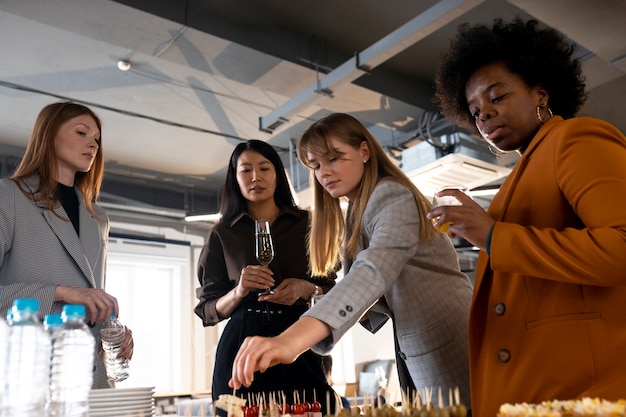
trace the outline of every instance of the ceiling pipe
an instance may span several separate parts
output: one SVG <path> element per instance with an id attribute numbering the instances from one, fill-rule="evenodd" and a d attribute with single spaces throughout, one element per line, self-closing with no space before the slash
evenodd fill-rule
<path id="1" fill-rule="evenodd" d="M 466 13 L 485 0 L 442 0 L 419 15 L 353 57 L 287 101 L 265 116 L 259 117 L 259 129 L 268 133 L 272 133 L 289 122 L 289 118 L 301 111 L 312 106 L 324 98 L 332 99 L 333 89 L 341 85 L 351 82 L 369 72 L 374 68 L 434 32 L 443 25 Z"/>

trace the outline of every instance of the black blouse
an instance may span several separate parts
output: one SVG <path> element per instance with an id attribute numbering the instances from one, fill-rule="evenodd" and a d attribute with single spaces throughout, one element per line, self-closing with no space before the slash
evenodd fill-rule
<path id="1" fill-rule="evenodd" d="M 224 318 L 219 317 L 216 310 L 217 299 L 223 296 L 238 284 L 242 267 L 259 264 L 255 256 L 255 241 L 254 220 L 247 214 L 242 214 L 230 223 L 219 222 L 210 231 L 200 256 L 198 267 L 198 278 L 201 286 L 195 291 L 200 301 L 194 311 L 202 320 L 204 326 L 215 325 Z M 273 272 L 276 286 L 285 278 L 298 278 L 310 281 L 321 287 L 325 294 L 335 285 L 334 277 L 310 277 L 306 240 L 309 224 L 309 214 L 306 210 L 292 209 L 283 209 L 272 225 L 272 234 L 275 251 L 275 256 L 269 267 Z M 256 302 L 258 294 L 251 293 L 241 302 L 240 307 Z M 298 299 L 295 304 L 307 304 L 306 300 Z"/>
<path id="2" fill-rule="evenodd" d="M 78 236 L 80 236 L 79 223 L 79 202 L 77 194 L 74 187 L 70 187 L 60 183 L 59 182 L 57 188 L 60 202 L 62 206 L 67 214 L 75 229 Z"/>

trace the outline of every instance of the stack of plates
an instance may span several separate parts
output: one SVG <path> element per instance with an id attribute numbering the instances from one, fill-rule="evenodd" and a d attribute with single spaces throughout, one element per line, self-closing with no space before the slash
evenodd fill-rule
<path id="1" fill-rule="evenodd" d="M 151 417 L 155 415 L 154 392 L 154 387 L 142 387 L 140 388 L 102 389 L 91 390 L 89 396 L 90 417 Z"/>

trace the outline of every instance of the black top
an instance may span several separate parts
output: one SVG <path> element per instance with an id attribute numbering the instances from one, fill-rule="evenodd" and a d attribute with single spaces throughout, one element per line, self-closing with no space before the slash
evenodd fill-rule
<path id="1" fill-rule="evenodd" d="M 77 235 L 80 235 L 79 226 L 79 202 L 77 194 L 74 187 L 70 187 L 60 183 L 59 182 L 57 188 L 60 202 L 65 211 L 66 212 L 76 231 Z"/>
<path id="2" fill-rule="evenodd" d="M 211 326 L 226 318 L 218 316 L 215 305 L 217 300 L 237 285 L 243 266 L 259 264 L 255 257 L 254 220 L 245 213 L 230 222 L 219 222 L 211 229 L 199 259 L 198 276 L 201 285 L 196 291 L 199 301 L 194 311 L 202 320 L 204 326 Z M 234 311 L 220 338 L 216 351 L 212 387 L 213 400 L 217 400 L 220 394 L 232 394 L 234 390 L 227 385 L 232 375 L 232 365 L 237 352 L 246 336 L 276 336 L 296 321 L 307 309 L 307 301 L 300 299 L 292 306 L 258 301 L 258 293 L 252 291 Z M 320 356 L 308 349 L 291 364 L 273 366 L 263 373 L 255 373 L 255 379 L 250 387 L 243 387 L 234 394 L 257 403 L 251 399 L 263 395 L 267 404 L 272 394 L 292 404 L 295 400 L 312 402 L 316 398 L 322 405 L 322 411 L 331 410 L 334 414 L 335 404 L 334 390 L 327 383 Z M 269 265 L 277 286 L 284 278 L 299 278 L 314 282 L 327 293 L 334 284 L 334 279 L 311 277 L 309 273 L 306 240 L 309 224 L 309 213 L 303 210 L 283 209 L 271 227 L 275 251 L 275 257 Z"/>
<path id="3" fill-rule="evenodd" d="M 219 222 L 210 230 L 199 259 L 198 270 L 198 278 L 201 286 L 195 290 L 199 301 L 194 312 L 202 319 L 204 327 L 214 325 L 228 317 L 219 317 L 215 308 L 217 300 L 236 286 L 239 280 L 242 268 L 248 265 L 258 265 L 255 255 L 254 220 L 246 214 L 242 214 L 229 223 Z M 273 277 L 277 286 L 285 278 L 298 278 L 310 281 L 321 287 L 325 294 L 335 285 L 334 277 L 310 277 L 306 241 L 309 224 L 309 214 L 306 210 L 282 209 L 278 217 L 271 226 L 275 255 L 268 268 L 274 273 Z M 252 292 L 242 302 L 240 307 L 256 302 L 258 294 Z M 307 301 L 300 299 L 295 304 L 306 305 Z"/>

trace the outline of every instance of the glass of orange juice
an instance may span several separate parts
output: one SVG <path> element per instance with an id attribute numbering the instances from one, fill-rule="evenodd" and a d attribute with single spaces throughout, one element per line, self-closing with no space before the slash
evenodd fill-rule
<path id="1" fill-rule="evenodd" d="M 435 191 L 435 195 L 432 204 L 432 208 L 443 206 L 449 206 L 462 205 L 455 197 L 451 196 L 437 196 L 437 193 L 445 189 L 456 189 L 460 191 L 469 196 L 469 188 L 464 185 L 451 185 L 447 186 L 441 187 Z M 451 222 L 446 222 L 435 228 L 439 231 L 443 233 L 447 233 Z M 437 217 L 432 219 L 434 225 L 440 217 Z"/>

